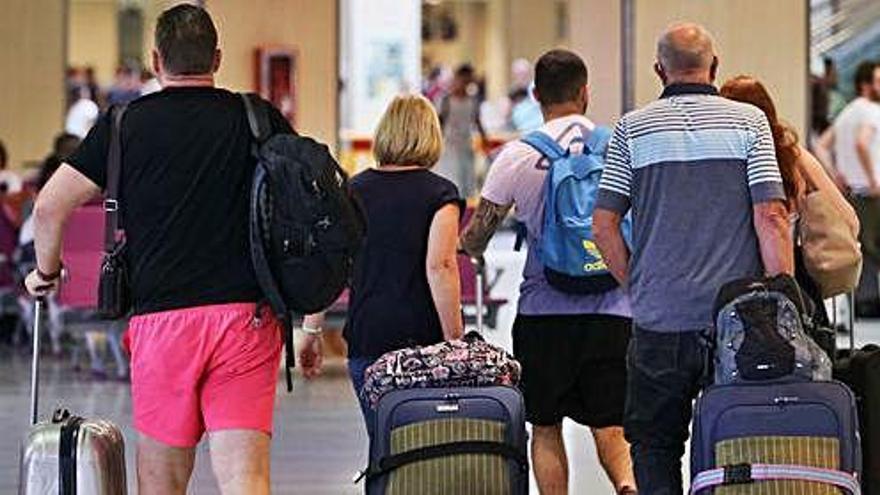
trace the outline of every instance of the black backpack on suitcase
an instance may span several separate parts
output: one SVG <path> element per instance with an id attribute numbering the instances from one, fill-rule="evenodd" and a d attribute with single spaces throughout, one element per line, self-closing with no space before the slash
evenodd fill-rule
<path id="1" fill-rule="evenodd" d="M 350 191 L 347 176 L 331 155 L 327 147 L 310 138 L 289 134 L 272 135 L 266 101 L 254 94 L 244 94 L 243 99 L 254 140 L 253 153 L 257 161 L 251 194 L 250 233 L 251 254 L 259 285 L 269 305 L 285 327 L 287 383 L 288 390 L 292 389 L 290 370 L 294 365 L 292 342 L 292 313 L 307 314 L 319 312 L 327 308 L 337 299 L 348 284 L 353 266 L 353 257 L 361 245 L 365 229 L 363 216 Z"/>

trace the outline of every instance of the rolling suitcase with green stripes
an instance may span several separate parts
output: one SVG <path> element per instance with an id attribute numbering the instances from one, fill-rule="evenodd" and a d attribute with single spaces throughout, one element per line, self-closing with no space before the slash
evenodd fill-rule
<path id="1" fill-rule="evenodd" d="M 389 392 L 382 397 L 377 410 L 374 434 L 370 447 L 370 466 L 366 473 L 368 495 L 449 495 L 472 494 L 497 495 L 528 495 L 529 472 L 523 400 L 519 391 L 514 387 L 496 386 L 492 387 L 414 389 Z"/>

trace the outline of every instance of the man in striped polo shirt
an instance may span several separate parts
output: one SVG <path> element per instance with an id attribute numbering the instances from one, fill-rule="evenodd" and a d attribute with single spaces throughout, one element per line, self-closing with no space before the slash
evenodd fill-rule
<path id="1" fill-rule="evenodd" d="M 630 368 L 624 426 L 632 451 L 639 492 L 653 495 L 682 493 L 681 462 L 692 412 L 692 401 L 703 384 L 709 353 L 704 336 L 713 323 L 712 305 L 717 291 L 725 283 L 738 278 L 764 274 L 793 273 L 792 238 L 784 201 L 785 195 L 768 122 L 759 109 L 719 97 L 713 84 L 718 64 L 711 35 L 699 24 L 674 24 L 659 38 L 655 70 L 665 86 L 661 99 L 623 117 L 615 128 L 602 178 L 594 220 L 594 231 L 598 246 L 615 277 L 630 290 L 634 320 L 634 330 L 628 358 Z M 619 232 L 621 217 L 632 209 L 634 225 L 632 255 Z"/>

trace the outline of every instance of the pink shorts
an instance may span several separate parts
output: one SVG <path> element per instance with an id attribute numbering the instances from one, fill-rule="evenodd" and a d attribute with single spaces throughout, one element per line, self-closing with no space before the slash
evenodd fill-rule
<path id="1" fill-rule="evenodd" d="M 267 309 L 262 318 L 255 318 L 255 304 L 242 303 L 197 307 L 147 314 L 132 318 L 125 339 L 125 344 L 131 354 L 131 370 L 134 426 L 140 433 L 171 446 L 194 447 L 205 432 L 229 429 L 257 430 L 271 435 L 274 400 L 282 346 L 281 327 Z"/>

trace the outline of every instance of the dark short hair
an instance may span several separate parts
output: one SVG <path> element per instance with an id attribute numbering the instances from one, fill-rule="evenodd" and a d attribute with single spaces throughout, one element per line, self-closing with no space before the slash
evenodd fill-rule
<path id="1" fill-rule="evenodd" d="M 8 160 L 8 154 L 6 149 L 2 141 L 0 141 L 0 169 L 6 168 Z"/>
<path id="2" fill-rule="evenodd" d="M 474 76 L 475 72 L 473 66 L 467 63 L 465 63 L 458 66 L 453 74 L 457 77 L 465 77 L 470 78 Z"/>
<path id="3" fill-rule="evenodd" d="M 863 61 L 857 67 L 854 78 L 854 87 L 856 95 L 860 95 L 861 91 L 862 85 L 867 84 L 873 84 L 874 72 L 878 66 L 877 62 L 871 61 Z"/>
<path id="4" fill-rule="evenodd" d="M 588 83 L 588 74 L 586 65 L 578 55 L 568 50 L 555 49 L 545 53 L 538 60 L 535 67 L 535 87 L 539 101 L 543 105 L 549 105 L 574 101 L 577 97 L 581 88 Z"/>
<path id="5" fill-rule="evenodd" d="M 155 32 L 155 43 L 166 72 L 177 75 L 187 75 L 206 74 L 212 72 L 218 37 L 213 21 L 205 9 L 189 4 L 181 4 L 164 11 L 158 19 Z"/>

